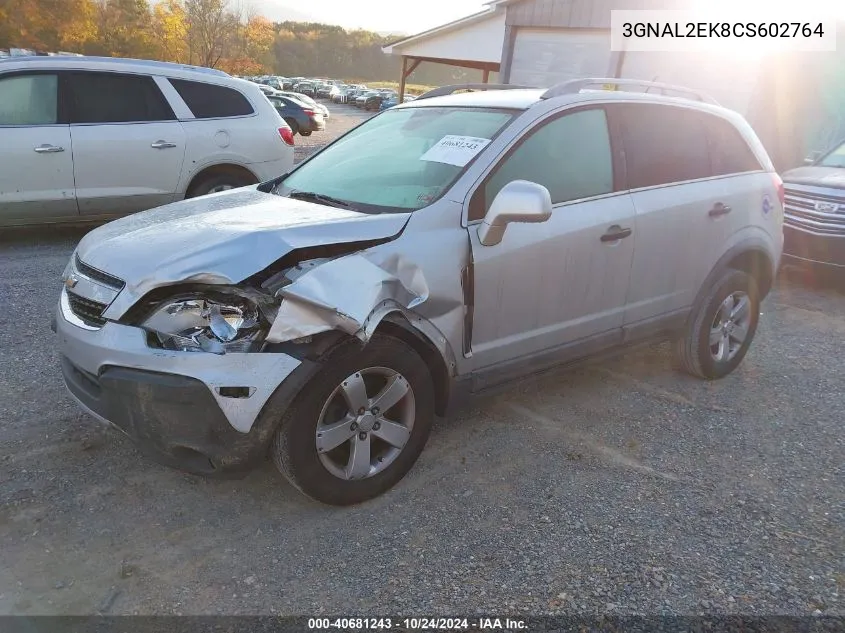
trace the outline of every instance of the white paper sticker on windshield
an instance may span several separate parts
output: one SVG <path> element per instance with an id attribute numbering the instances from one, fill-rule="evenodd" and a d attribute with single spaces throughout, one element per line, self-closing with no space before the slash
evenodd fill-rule
<path id="1" fill-rule="evenodd" d="M 456 135 L 446 135 L 419 158 L 420 160 L 443 163 L 463 167 L 485 147 L 490 143 L 490 139 Z"/>

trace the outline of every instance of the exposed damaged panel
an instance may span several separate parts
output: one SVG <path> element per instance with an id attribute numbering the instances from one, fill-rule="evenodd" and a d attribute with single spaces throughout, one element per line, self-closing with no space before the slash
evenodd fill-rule
<path id="1" fill-rule="evenodd" d="M 299 271 L 294 280 L 280 287 L 275 294 L 283 299 L 267 338 L 271 342 L 284 342 L 335 329 L 357 336 L 366 341 L 372 333 L 367 327 L 373 313 L 380 307 L 390 306 L 394 309 L 412 310 L 428 299 L 429 289 L 421 269 L 398 253 L 382 254 L 372 251 L 339 258 Z"/>
<path id="2" fill-rule="evenodd" d="M 236 284 L 270 267 L 290 252 L 329 244 L 340 245 L 393 238 L 401 233 L 410 215 L 401 213 L 374 215 L 320 205 L 251 190 L 230 192 L 194 199 L 127 217 L 94 230 L 81 241 L 77 253 L 83 262 L 127 281 L 126 287 L 111 304 L 104 315 L 108 319 L 118 319 L 138 300 L 156 288 L 177 284 L 196 283 L 219 285 Z"/>

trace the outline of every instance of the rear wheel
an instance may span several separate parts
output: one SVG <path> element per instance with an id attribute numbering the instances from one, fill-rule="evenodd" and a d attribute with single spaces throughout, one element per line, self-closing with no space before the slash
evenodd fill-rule
<path id="1" fill-rule="evenodd" d="M 728 269 L 694 309 L 684 335 L 675 341 L 675 355 L 681 369 L 694 376 L 710 380 L 723 378 L 737 368 L 747 353 L 756 332 L 759 315 L 759 292 L 754 278 L 743 271 Z"/>
<path id="2" fill-rule="evenodd" d="M 255 178 L 249 178 L 244 174 L 233 172 L 224 171 L 213 173 L 203 178 L 191 187 L 186 197 L 191 198 L 197 197 L 229 190 L 250 185 L 255 182 Z"/>
<path id="3" fill-rule="evenodd" d="M 330 505 L 350 505 L 370 499 L 387 491 L 402 479 L 417 460 L 427 440 L 434 415 L 434 389 L 428 367 L 414 349 L 399 339 L 379 334 L 362 350 L 355 342 L 345 345 L 329 355 L 320 371 L 302 391 L 283 415 L 272 446 L 272 455 L 277 467 L 295 487 L 312 498 Z"/>

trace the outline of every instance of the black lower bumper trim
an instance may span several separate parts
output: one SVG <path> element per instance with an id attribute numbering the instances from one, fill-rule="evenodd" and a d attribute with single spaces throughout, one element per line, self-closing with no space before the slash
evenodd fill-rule
<path id="1" fill-rule="evenodd" d="M 107 367 L 96 377 L 75 366 L 68 358 L 62 357 L 62 370 L 68 390 L 85 406 L 126 433 L 144 454 L 161 463 L 184 471 L 205 476 L 226 478 L 243 476 L 265 457 L 273 431 L 254 427 L 248 434 L 241 433 L 232 428 L 208 387 L 198 380 L 183 376 L 119 367 Z"/>
<path id="2" fill-rule="evenodd" d="M 845 236 L 828 236 L 816 235 L 795 229 L 785 224 L 783 228 L 784 236 L 784 245 L 783 249 L 784 255 L 821 264 L 837 266 L 845 266 Z"/>

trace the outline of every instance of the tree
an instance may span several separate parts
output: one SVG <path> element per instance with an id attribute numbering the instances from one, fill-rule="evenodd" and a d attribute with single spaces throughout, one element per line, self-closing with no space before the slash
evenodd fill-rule
<path id="1" fill-rule="evenodd" d="M 190 63 L 194 63 L 211 68 L 216 68 L 223 58 L 230 55 L 237 40 L 240 23 L 239 15 L 229 9 L 229 0 L 185 0 L 185 7 L 188 29 L 188 40 Z"/>
<path id="2" fill-rule="evenodd" d="M 52 51 L 57 50 L 79 51 L 89 42 L 96 39 L 95 8 L 93 0 L 0 0 L 0 48 L 21 47 Z"/>
<path id="3" fill-rule="evenodd" d="M 99 0 L 97 7 L 97 18 L 99 34 L 98 40 L 88 51 L 110 56 L 119 57 L 151 57 L 154 51 L 153 35 L 150 29 L 151 23 L 151 14 L 147 0 Z"/>
<path id="4" fill-rule="evenodd" d="M 181 0 L 164 0 L 153 7 L 153 30 L 156 35 L 157 57 L 162 60 L 185 63 L 189 62 L 188 42 L 188 24 L 186 11 Z"/>

